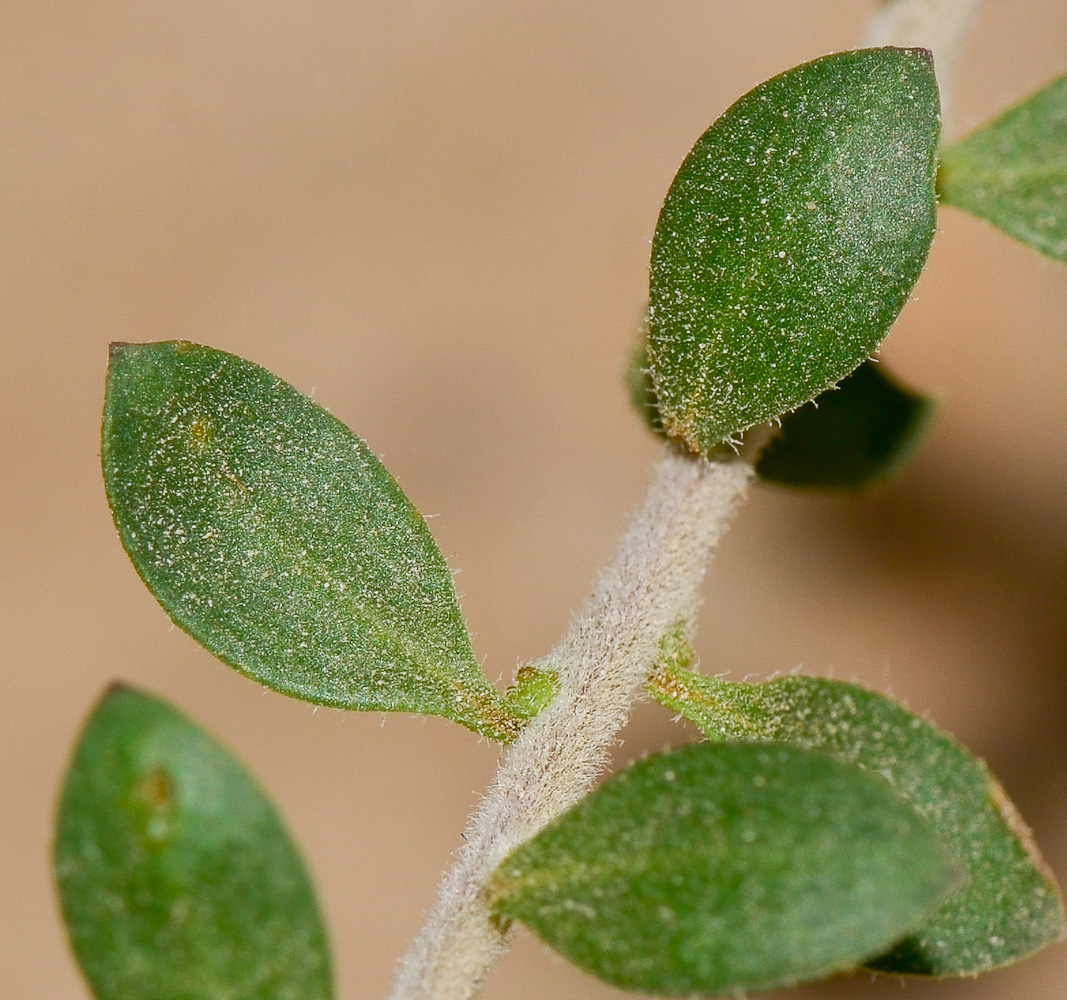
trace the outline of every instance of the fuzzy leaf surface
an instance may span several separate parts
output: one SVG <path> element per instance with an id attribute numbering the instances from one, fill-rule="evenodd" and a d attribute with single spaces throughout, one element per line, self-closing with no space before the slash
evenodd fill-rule
<path id="1" fill-rule="evenodd" d="M 489 888 L 499 915 L 520 920 L 576 965 L 621 988 L 673 995 L 721 995 L 788 985 L 852 967 L 880 953 L 911 930 L 957 883 L 958 868 L 929 826 L 879 778 L 827 756 L 784 745 L 702 743 L 644 759 L 613 778 L 509 856 L 497 870 Z"/>
<path id="2" fill-rule="evenodd" d="M 253 1000 L 329 1000 L 333 995 L 329 948 L 313 889 L 302 861 L 268 798 L 228 750 L 176 711 L 155 698 L 127 688 L 114 688 L 102 699 L 81 734 L 61 795 L 54 860 L 64 919 L 75 954 L 98 1000 L 214 1000 L 223 996 Z"/>
<path id="3" fill-rule="evenodd" d="M 790 487 L 830 489 L 862 489 L 886 480 L 907 459 L 920 439 L 935 407 L 932 400 L 908 389 L 889 376 L 882 365 L 869 359 L 837 386 L 783 417 L 781 430 L 762 451 L 755 469 L 762 480 Z"/>
<path id="4" fill-rule="evenodd" d="M 773 78 L 740 99 L 702 136 L 681 167 L 667 195 L 654 235 L 650 279 L 650 351 L 652 372 L 667 435 L 699 453 L 753 425 L 777 417 L 818 396 L 862 363 L 887 333 L 923 269 L 935 227 L 934 185 L 940 104 L 929 52 L 887 48 L 843 53 L 818 59 Z"/>
<path id="5" fill-rule="evenodd" d="M 1067 73 L 944 150 L 938 184 L 942 201 L 975 215 L 1045 255 L 1067 264 Z"/>
<path id="6" fill-rule="evenodd" d="M 878 485 L 893 476 L 918 445 L 937 406 L 932 399 L 911 390 L 888 375 L 884 366 L 870 358 L 832 389 L 822 392 L 816 399 L 782 417 L 780 430 L 763 449 L 756 464 L 757 475 L 765 482 L 797 488 L 826 489 L 862 489 Z M 644 339 L 632 356 L 625 376 L 630 402 L 647 427 L 657 436 L 665 438 L 655 387 L 648 366 L 647 344 Z M 718 445 L 708 456 L 721 449 Z"/>
<path id="7" fill-rule="evenodd" d="M 103 464 L 108 497 L 122 541 L 141 577 L 174 621 L 221 659 L 264 685 L 304 700 L 349 709 L 415 712 L 442 715 L 498 740 L 513 737 L 517 725 L 476 662 L 448 567 L 421 516 L 367 445 L 331 414 L 270 372 L 237 356 L 185 342 L 116 345 L 111 353 L 103 431 Z"/>
<path id="8" fill-rule="evenodd" d="M 667 659 L 653 675 L 649 691 L 663 704 L 696 723 L 711 740 L 764 740 L 816 749 L 881 776 L 934 827 L 944 843 L 951 848 L 967 874 L 967 885 L 886 954 L 865 964 L 879 971 L 934 976 L 971 976 L 1017 960 L 1060 938 L 1065 930 L 1062 903 L 1056 882 L 1017 812 L 985 765 L 942 731 L 885 696 L 851 684 L 807 677 L 786 677 L 757 685 L 728 682 L 695 675 Z"/>

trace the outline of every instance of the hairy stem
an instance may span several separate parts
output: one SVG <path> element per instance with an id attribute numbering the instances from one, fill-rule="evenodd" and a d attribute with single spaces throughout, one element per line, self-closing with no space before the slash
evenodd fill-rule
<path id="1" fill-rule="evenodd" d="M 920 46 L 930 49 L 934 55 L 941 95 L 942 117 L 946 123 L 950 120 L 946 112 L 950 105 L 951 91 L 949 87 L 963 38 L 984 0 L 889 0 L 881 5 L 870 21 L 863 40 L 864 46 Z"/>
<path id="2" fill-rule="evenodd" d="M 493 919 L 486 881 L 508 853 L 585 795 L 606 764 L 609 753 L 656 659 L 661 638 L 680 622 L 693 623 L 708 559 L 744 495 L 754 471 L 744 457 L 709 463 L 666 449 L 647 494 L 588 603 L 558 647 L 538 666 L 558 672 L 560 689 L 553 702 L 532 721 L 506 752 L 489 791 L 472 817 L 454 865 L 442 881 L 434 908 L 399 967 L 387 1000 L 469 1000 L 477 994 L 488 972 L 506 949 L 507 929 Z M 943 97 L 963 36 L 983 0 L 888 0 L 871 19 L 864 45 L 921 45 L 934 50 Z"/>
<path id="3" fill-rule="evenodd" d="M 693 621 L 707 560 L 744 494 L 752 475 L 752 466 L 741 458 L 709 463 L 667 450 L 658 466 L 643 504 L 637 511 L 587 605 L 556 650 L 539 665 L 558 672 L 560 690 L 553 702 L 535 718 L 507 751 L 492 785 L 472 818 L 454 866 L 443 881 L 434 909 L 399 967 L 389 1000 L 465 1000 L 476 994 L 490 968 L 506 948 L 505 931 L 492 918 L 484 885 L 502 858 L 586 794 L 607 763 L 607 756 L 653 663 L 661 637 L 679 621 Z"/>

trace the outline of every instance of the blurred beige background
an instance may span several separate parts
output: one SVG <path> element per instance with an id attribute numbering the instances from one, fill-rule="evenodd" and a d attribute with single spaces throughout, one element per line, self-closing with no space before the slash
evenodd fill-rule
<path id="1" fill-rule="evenodd" d="M 628 411 L 619 380 L 645 294 L 648 242 L 666 186 L 694 139 L 738 95 L 784 67 L 856 43 L 869 8 L 860 0 L 570 0 L 335 2 L 7 2 L 0 7 L 0 294 L 3 390 L 0 394 L 0 633 L 3 724 L 0 728 L 0 978 L 5 996 L 34 1000 L 88 997 L 61 933 L 47 863 L 57 783 L 79 724 L 105 685 L 118 676 L 166 696 L 236 748 L 274 795 L 312 863 L 332 927 L 343 998 L 379 997 L 493 768 L 497 750 L 445 721 L 343 714 L 290 702 L 231 673 L 169 624 L 122 554 L 103 496 L 96 456 L 107 342 L 189 338 L 248 356 L 313 394 L 368 440 L 425 513 L 454 568 L 479 652 L 491 676 L 508 680 L 517 659 L 547 652 L 580 602 L 639 495 L 657 448 Z M 708 578 L 700 650 L 706 671 L 761 676 L 798 666 L 887 689 L 936 720 L 989 760 L 1021 807 L 1061 879 L 1067 869 L 1067 272 L 946 209 L 930 268 L 885 351 L 899 373 L 943 399 L 933 438 L 897 485 L 877 497 L 838 499 L 757 491 Z M 956 114 L 967 127 L 1067 68 L 1067 7 L 1059 0 L 992 0 L 960 65 Z M 1067 946 L 978 981 L 933 985 L 856 977 L 800 992 L 802 997 L 1060 998 L 1067 994 Z M 522 936 L 485 991 L 486 1000 L 618 997 Z M 693 734 L 646 707 L 626 735 L 619 761 Z"/>

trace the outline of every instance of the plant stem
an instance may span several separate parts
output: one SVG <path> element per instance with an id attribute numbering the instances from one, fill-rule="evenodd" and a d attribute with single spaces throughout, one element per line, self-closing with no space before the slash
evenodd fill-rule
<path id="1" fill-rule="evenodd" d="M 863 38 L 863 46 L 920 46 L 930 49 L 934 54 L 941 96 L 943 122 L 950 121 L 946 111 L 950 105 L 951 92 L 949 87 L 963 38 L 984 0 L 889 0 L 882 4 L 872 17 Z"/>
<path id="2" fill-rule="evenodd" d="M 680 622 L 691 628 L 699 600 L 699 589 L 709 557 L 744 496 L 754 473 L 751 462 L 741 457 L 712 462 L 692 458 L 667 447 L 642 506 L 637 511 L 587 605 L 555 651 L 537 666 L 558 672 L 559 693 L 507 749 L 490 789 L 471 819 L 456 861 L 441 883 L 436 903 L 398 968 L 387 1000 L 471 1000 L 507 946 L 507 928 L 493 918 L 486 885 L 494 870 L 509 853 L 586 794 L 607 763 L 609 753 L 658 655 L 660 639 Z M 864 45 L 922 45 L 934 50 L 943 96 L 962 38 L 982 0 L 889 0 L 874 14 L 864 39 Z"/>
<path id="3" fill-rule="evenodd" d="M 493 964 L 506 949 L 506 931 L 492 917 L 485 883 L 503 858 L 585 794 L 606 765 L 609 752 L 654 661 L 663 635 L 679 621 L 692 623 L 699 600 L 699 588 L 710 555 L 744 495 L 752 476 L 752 466 L 742 458 L 709 462 L 666 449 L 648 491 L 585 608 L 555 651 L 538 665 L 558 672 L 560 691 L 552 703 L 532 721 L 507 751 L 488 793 L 470 822 L 455 864 L 442 883 L 435 906 L 398 969 L 388 1000 L 466 1000 L 476 994 Z"/>

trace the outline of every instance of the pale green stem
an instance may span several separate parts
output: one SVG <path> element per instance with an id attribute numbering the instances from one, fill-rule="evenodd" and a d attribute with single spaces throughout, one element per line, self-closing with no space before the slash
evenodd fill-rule
<path id="1" fill-rule="evenodd" d="M 608 756 L 655 659 L 662 636 L 679 621 L 692 622 L 697 609 L 700 585 L 711 553 L 742 498 L 752 477 L 752 466 L 741 458 L 710 463 L 667 450 L 658 466 L 642 507 L 637 511 L 587 605 L 556 650 L 538 666 L 558 672 L 560 692 L 505 752 L 494 782 L 470 822 L 454 866 L 446 876 L 431 914 L 399 967 L 389 1000 L 467 1000 L 476 994 L 490 968 L 506 949 L 505 933 L 493 919 L 485 883 L 505 856 L 586 794 L 607 763 Z"/>

